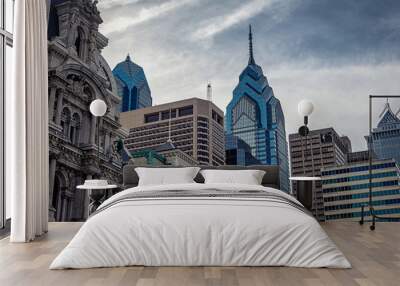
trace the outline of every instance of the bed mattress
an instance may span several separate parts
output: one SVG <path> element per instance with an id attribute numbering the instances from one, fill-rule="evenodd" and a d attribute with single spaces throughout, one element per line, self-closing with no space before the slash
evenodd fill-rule
<path id="1" fill-rule="evenodd" d="M 193 184 L 136 187 L 121 192 L 106 200 L 99 208 L 84 224 L 72 240 L 51 264 L 50 269 L 110 267 L 135 265 L 154 266 L 277 266 L 351 268 L 350 263 L 313 217 L 309 214 L 299 202 L 289 195 L 279 190 L 260 186 L 231 184 Z"/>

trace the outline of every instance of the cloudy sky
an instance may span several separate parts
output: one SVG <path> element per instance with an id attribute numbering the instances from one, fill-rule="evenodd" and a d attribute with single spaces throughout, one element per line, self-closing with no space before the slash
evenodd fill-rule
<path id="1" fill-rule="evenodd" d="M 250 0 L 246 1 L 240 0 L 100 0 L 98 6 L 104 21 L 99 30 L 109 38 L 109 46 L 103 50 L 103 54 L 112 68 L 130 52 L 132 60 L 144 68 L 152 93 L 154 103 L 158 104 L 191 97 L 205 98 L 207 81 L 211 81 L 213 88 L 213 100 L 223 111 L 232 97 L 232 91 L 237 83 L 240 72 L 245 68 L 248 58 L 248 24 L 253 25 L 255 61 L 262 67 L 277 98 L 281 100 L 285 115 L 287 134 L 296 132 L 302 120 L 297 113 L 297 104 L 302 98 L 314 101 L 315 111 L 310 118 L 310 127 L 314 129 L 332 126 L 342 135 L 349 135 L 356 151 L 365 148 L 363 136 L 368 132 L 368 94 L 400 94 L 400 0 Z M 376 101 L 374 105 L 377 115 L 386 101 Z M 390 101 L 395 112 L 400 105 L 400 99 Z"/>

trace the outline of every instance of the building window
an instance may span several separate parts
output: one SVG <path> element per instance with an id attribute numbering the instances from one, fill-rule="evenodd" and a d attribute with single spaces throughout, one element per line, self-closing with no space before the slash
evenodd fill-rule
<path id="1" fill-rule="evenodd" d="M 65 138 L 69 138 L 70 130 L 71 117 L 71 113 L 68 108 L 65 107 L 62 112 L 61 116 L 60 125 L 61 125 L 63 134 Z"/>
<path id="2" fill-rule="evenodd" d="M 72 120 L 71 122 L 69 138 L 71 142 L 72 143 L 76 145 L 80 144 L 79 143 L 79 139 L 80 123 L 80 116 L 76 113 L 74 113 L 73 117 L 72 115 Z"/>
<path id="3" fill-rule="evenodd" d="M 4 147 L 4 112 L 5 112 L 4 108 L 5 98 L 11 96 L 11 79 L 13 63 L 12 60 L 13 34 L 13 26 L 14 4 L 14 0 L 0 0 L 0 76 L 0 229 L 5 227 L 9 229 L 9 220 L 11 216 L 11 194 L 4 187 L 4 156 L 5 152 Z"/>
<path id="4" fill-rule="evenodd" d="M 223 124 L 223 119 L 216 111 L 212 110 L 212 117 L 218 124 L 222 126 Z"/>
<path id="5" fill-rule="evenodd" d="M 77 30 L 77 34 L 76 39 L 74 44 L 75 46 L 76 52 L 79 58 L 84 59 L 85 52 L 85 48 L 84 33 L 82 29 L 83 28 L 78 27 Z"/>
<path id="6" fill-rule="evenodd" d="M 161 114 L 161 120 L 166 120 L 170 118 L 170 114 L 171 114 L 171 118 L 176 118 L 176 110 L 174 109 L 175 110 L 170 110 L 162 111 Z"/>
<path id="7" fill-rule="evenodd" d="M 178 111 L 179 117 L 184 116 L 192 115 L 193 113 L 193 105 L 189 106 L 186 106 L 178 109 Z"/>
<path id="8" fill-rule="evenodd" d="M 147 114 L 144 116 L 144 120 L 146 124 L 147 123 L 159 121 L 159 113 L 153 113 L 149 114 Z"/>

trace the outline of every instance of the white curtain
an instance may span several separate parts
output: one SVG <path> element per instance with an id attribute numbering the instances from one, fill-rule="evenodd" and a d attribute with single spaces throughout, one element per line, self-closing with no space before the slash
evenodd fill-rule
<path id="1" fill-rule="evenodd" d="M 10 242 L 28 242 L 48 231 L 48 117 L 47 36 L 47 0 L 15 0 L 14 44 L 13 53 L 14 59 L 13 84 L 13 94 L 6 99 L 6 187 L 11 189 L 11 233 Z"/>

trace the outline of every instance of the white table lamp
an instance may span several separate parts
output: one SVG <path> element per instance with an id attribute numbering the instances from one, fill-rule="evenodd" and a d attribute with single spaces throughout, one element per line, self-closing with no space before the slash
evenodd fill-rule
<path id="1" fill-rule="evenodd" d="M 299 134 L 302 136 L 307 136 L 309 132 L 309 130 L 307 126 L 308 122 L 308 116 L 313 112 L 314 108 L 314 106 L 312 102 L 308 100 L 301 100 L 298 105 L 298 113 L 302 116 L 304 117 L 304 125 L 299 128 Z"/>
<path id="2" fill-rule="evenodd" d="M 97 137 L 97 147 L 98 167 L 100 171 L 100 150 L 99 131 L 99 121 L 98 117 L 101 117 L 105 115 L 107 110 L 107 106 L 105 102 L 103 100 L 99 99 L 96 99 L 92 101 L 90 105 L 90 111 L 92 115 L 96 117 Z"/>

